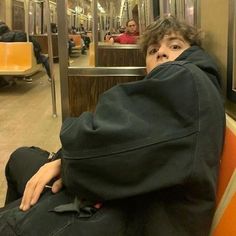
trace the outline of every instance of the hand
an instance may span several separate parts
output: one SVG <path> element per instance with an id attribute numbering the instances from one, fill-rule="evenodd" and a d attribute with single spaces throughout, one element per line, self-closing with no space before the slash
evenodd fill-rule
<path id="1" fill-rule="evenodd" d="M 109 40 L 109 43 L 113 44 L 114 42 L 114 38 L 112 36 Z"/>
<path id="2" fill-rule="evenodd" d="M 40 196 L 44 189 L 46 184 L 48 184 L 54 177 L 59 178 L 53 183 L 52 188 L 52 192 L 55 193 L 59 191 L 62 187 L 62 180 L 60 177 L 59 179 L 61 167 L 61 159 L 59 159 L 54 161 L 47 163 L 41 167 L 38 171 L 27 183 L 24 192 L 20 207 L 19 207 L 22 211 L 26 211 L 27 210 L 32 206 L 37 203 Z"/>

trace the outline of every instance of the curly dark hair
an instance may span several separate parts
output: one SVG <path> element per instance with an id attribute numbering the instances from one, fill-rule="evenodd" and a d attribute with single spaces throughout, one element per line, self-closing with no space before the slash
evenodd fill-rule
<path id="1" fill-rule="evenodd" d="M 155 21 L 148 26 L 147 27 L 145 31 L 141 37 L 139 41 L 139 43 L 141 46 L 142 52 L 146 55 L 147 50 L 149 46 L 153 44 L 157 44 L 164 36 L 172 33 L 176 33 L 181 35 L 191 46 L 196 45 L 201 46 L 201 31 L 196 28 L 190 25 L 183 21 L 181 21 L 176 18 L 172 16 L 166 16 Z"/>

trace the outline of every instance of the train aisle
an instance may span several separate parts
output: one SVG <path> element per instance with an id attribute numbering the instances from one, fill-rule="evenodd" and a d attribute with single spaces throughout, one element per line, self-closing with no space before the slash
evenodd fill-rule
<path id="1" fill-rule="evenodd" d="M 52 110 L 51 87 L 50 83 L 48 81 L 47 76 L 43 71 L 33 76 L 32 84 L 22 80 L 17 80 L 15 85 L 8 87 L 0 88 L 0 206 L 3 206 L 6 190 L 6 183 L 4 173 L 5 165 L 11 152 L 18 147 L 23 146 L 37 146 L 51 151 L 55 151 L 60 147 L 59 132 L 61 126 L 60 95 L 60 85 L 58 69 L 58 64 L 55 64 L 55 81 L 56 87 L 57 109 L 58 117 L 54 118 L 52 116 Z"/>

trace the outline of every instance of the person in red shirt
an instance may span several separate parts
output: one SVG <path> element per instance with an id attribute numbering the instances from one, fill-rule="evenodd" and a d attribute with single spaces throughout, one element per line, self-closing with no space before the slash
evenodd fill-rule
<path id="1" fill-rule="evenodd" d="M 135 21 L 136 20 L 130 19 L 132 20 L 128 20 L 126 24 L 126 31 L 122 34 L 117 37 L 113 38 L 111 38 L 111 41 L 114 42 L 122 44 L 135 44 L 137 41 L 139 34 L 139 32 L 137 32 L 137 25 Z"/>

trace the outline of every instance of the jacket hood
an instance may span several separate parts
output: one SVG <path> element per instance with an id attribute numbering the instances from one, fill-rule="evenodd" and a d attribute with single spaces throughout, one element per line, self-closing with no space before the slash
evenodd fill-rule
<path id="1" fill-rule="evenodd" d="M 204 50 L 197 46 L 192 46 L 183 52 L 180 56 L 176 58 L 176 61 L 188 61 L 192 63 L 198 67 L 205 72 L 214 84 L 219 88 L 221 85 L 221 77 L 217 66 L 215 62 L 212 57 L 207 54 Z"/>

